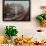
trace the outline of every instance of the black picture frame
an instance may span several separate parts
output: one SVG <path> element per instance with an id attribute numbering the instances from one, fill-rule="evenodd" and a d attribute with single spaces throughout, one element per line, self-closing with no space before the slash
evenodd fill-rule
<path id="1" fill-rule="evenodd" d="M 3 0 L 3 21 L 30 21 L 32 19 L 30 18 L 31 14 L 30 13 L 31 13 L 31 1 L 30 0 L 19 0 L 19 1 L 28 1 L 29 2 L 29 10 L 27 12 L 28 13 L 28 17 L 27 17 L 28 19 L 27 20 L 25 19 L 26 18 L 26 16 L 25 17 L 24 19 L 21 20 L 4 20 L 4 4 L 5 4 L 5 1 L 11 1 L 11 0 Z M 12 1 L 18 1 L 18 0 L 12 0 Z M 27 15 L 27 14 L 26 15 Z"/>

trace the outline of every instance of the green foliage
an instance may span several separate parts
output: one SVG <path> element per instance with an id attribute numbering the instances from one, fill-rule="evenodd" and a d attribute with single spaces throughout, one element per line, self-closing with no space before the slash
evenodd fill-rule
<path id="1" fill-rule="evenodd" d="M 19 31 L 17 31 L 15 26 L 6 26 L 5 32 L 6 31 L 5 33 L 7 37 L 8 36 L 10 39 L 12 36 L 16 36 L 18 32 Z"/>
<path id="2" fill-rule="evenodd" d="M 46 19 L 46 14 L 43 14 L 36 16 L 36 19 L 40 21 L 44 21 L 42 20 Z"/>

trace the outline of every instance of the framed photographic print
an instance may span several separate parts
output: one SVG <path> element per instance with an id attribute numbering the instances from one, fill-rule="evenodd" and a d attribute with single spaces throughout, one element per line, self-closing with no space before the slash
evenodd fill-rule
<path id="1" fill-rule="evenodd" d="M 3 21 L 30 21 L 30 0 L 4 0 L 3 3 Z"/>

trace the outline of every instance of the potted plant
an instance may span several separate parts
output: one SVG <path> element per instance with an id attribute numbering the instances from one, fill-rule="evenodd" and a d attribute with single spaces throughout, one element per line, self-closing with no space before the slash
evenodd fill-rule
<path id="1" fill-rule="evenodd" d="M 46 6 L 41 6 L 42 11 L 43 13 L 37 16 L 36 17 L 37 20 L 39 20 L 40 24 L 42 27 L 46 27 Z"/>
<path id="2" fill-rule="evenodd" d="M 12 36 L 17 36 L 18 31 L 17 30 L 15 26 L 6 26 L 5 33 L 8 38 L 8 39 L 10 39 L 8 40 L 9 43 L 11 41 Z M 10 40 L 10 41 L 9 40 Z"/>

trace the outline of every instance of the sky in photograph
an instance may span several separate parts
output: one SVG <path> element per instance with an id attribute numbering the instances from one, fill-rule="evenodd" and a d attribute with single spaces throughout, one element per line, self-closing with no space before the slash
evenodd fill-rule
<path id="1" fill-rule="evenodd" d="M 29 1 L 5 1 L 5 4 L 8 4 L 6 3 L 11 4 L 22 4 L 24 6 L 25 10 L 29 7 Z"/>

